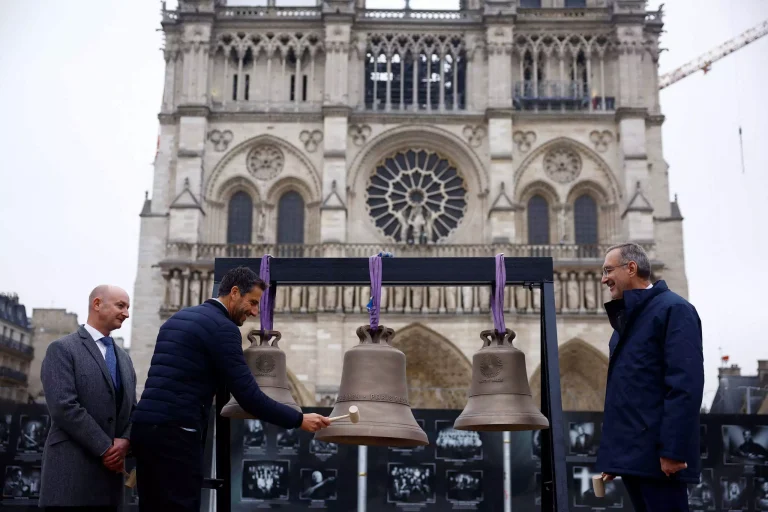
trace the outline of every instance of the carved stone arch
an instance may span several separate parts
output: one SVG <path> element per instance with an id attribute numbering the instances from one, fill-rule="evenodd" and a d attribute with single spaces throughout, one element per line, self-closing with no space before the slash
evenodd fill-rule
<path id="1" fill-rule="evenodd" d="M 573 139 L 566 137 L 558 137 L 547 142 L 532 151 L 523 161 L 515 172 L 513 180 L 514 184 L 514 189 L 517 190 L 522 180 L 523 176 L 529 173 L 535 173 L 538 177 L 541 173 L 541 169 L 531 164 L 551 150 L 560 147 L 565 147 L 575 150 L 581 158 L 593 162 L 595 166 L 604 180 L 603 186 L 607 193 L 611 203 L 619 203 L 623 195 L 621 191 L 621 187 L 616 177 L 608 165 L 594 150 L 582 143 Z"/>
<path id="2" fill-rule="evenodd" d="M 305 154 L 293 145 L 280 138 L 265 134 L 247 140 L 232 148 L 216 165 L 207 179 L 205 187 L 205 197 L 214 197 L 214 192 L 218 186 L 217 184 L 225 170 L 235 159 L 241 156 L 245 157 L 248 151 L 253 147 L 259 144 L 272 144 L 281 149 L 284 153 L 288 154 L 297 159 L 306 171 L 307 177 L 310 182 L 311 197 L 315 201 L 319 201 L 321 196 L 321 184 L 319 172 Z"/>
<path id="3" fill-rule="evenodd" d="M 539 180 L 531 183 L 518 192 L 517 196 L 517 200 L 521 205 L 525 206 L 530 198 L 538 194 L 545 198 L 547 200 L 551 208 L 561 203 L 561 199 L 556 189 L 544 181 Z"/>
<path id="4" fill-rule="evenodd" d="M 414 323 L 397 331 L 391 344 L 406 354 L 406 369 L 411 407 L 415 408 L 442 409 L 463 409 L 466 404 L 472 377 L 472 365 L 463 352 L 445 337 L 420 323 Z"/>
<path id="5" fill-rule="evenodd" d="M 306 387 L 301 382 L 290 369 L 286 369 L 291 394 L 299 407 L 312 407 L 316 406 L 316 401 L 314 395 L 308 391 Z"/>
<path id="6" fill-rule="evenodd" d="M 236 175 L 221 183 L 216 189 L 211 197 L 211 201 L 222 204 L 226 204 L 229 200 L 236 192 L 241 191 L 248 193 L 251 197 L 254 205 L 258 205 L 261 201 L 261 193 L 259 189 L 249 176 L 241 175 Z"/>
<path id="7" fill-rule="evenodd" d="M 318 201 L 319 197 L 312 192 L 312 187 L 302 180 L 294 177 L 285 177 L 280 179 L 271 186 L 266 195 L 266 200 L 269 205 L 276 206 L 281 196 L 285 193 L 290 191 L 294 191 L 301 195 L 306 206 Z"/>
<path id="8" fill-rule="evenodd" d="M 313 193 L 312 187 L 303 180 L 293 177 L 285 177 L 275 182 L 266 194 L 267 222 L 272 239 L 277 243 L 278 235 L 279 202 L 281 197 L 288 192 L 296 192 L 304 202 L 304 211 L 303 236 L 305 245 L 319 241 L 319 208 L 320 204 L 319 197 Z"/>
<path id="9" fill-rule="evenodd" d="M 562 405 L 564 411 L 603 411 L 609 358 L 602 352 L 577 337 L 558 347 L 559 357 Z M 539 366 L 530 378 L 530 385 L 534 402 L 540 406 L 541 400 L 541 371 Z"/>
<path id="10" fill-rule="evenodd" d="M 604 205 L 610 202 L 610 199 L 604 188 L 598 183 L 591 180 L 582 180 L 575 183 L 570 189 L 566 198 L 566 203 L 572 206 L 577 198 L 584 194 L 588 194 L 594 199 L 598 206 Z"/>

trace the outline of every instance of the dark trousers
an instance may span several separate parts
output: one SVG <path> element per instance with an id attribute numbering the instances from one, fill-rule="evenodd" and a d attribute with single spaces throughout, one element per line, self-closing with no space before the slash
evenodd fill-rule
<path id="1" fill-rule="evenodd" d="M 687 492 L 687 484 L 674 480 L 664 480 L 627 476 L 623 476 L 622 479 L 632 502 L 635 512 L 689 512 Z"/>
<path id="2" fill-rule="evenodd" d="M 132 425 L 131 438 L 132 449 L 136 459 L 137 486 L 140 512 L 199 512 L 200 508 L 203 477 L 203 445 L 200 432 L 188 432 L 176 426 L 136 424 Z"/>

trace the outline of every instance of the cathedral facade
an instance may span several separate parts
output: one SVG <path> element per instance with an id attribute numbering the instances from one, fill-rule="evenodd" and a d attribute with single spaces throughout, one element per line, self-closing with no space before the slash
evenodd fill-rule
<path id="1" fill-rule="evenodd" d="M 163 10 L 166 70 L 153 189 L 141 213 L 140 255 L 135 291 L 131 352 L 142 391 L 161 322 L 180 309 L 211 297 L 215 257 L 367 257 L 385 250 L 399 257 L 435 257 L 466 256 L 550 256 L 554 259 L 558 334 L 564 408 L 568 410 L 602 410 L 611 329 L 602 307 L 609 297 L 600 280 L 605 248 L 628 239 L 643 244 L 652 259 L 655 279 L 664 278 L 673 290 L 687 297 L 681 216 L 675 200 L 671 202 L 662 145 L 657 66 L 663 13 L 646 11 L 645 0 L 463 0 L 459 10 L 430 11 L 370 8 L 364 0 L 324 0 L 313 6 L 234 7 L 221 0 L 180 0 L 177 11 Z M 483 345 L 479 333 L 491 327 L 489 287 L 388 287 L 383 290 L 381 323 L 397 330 L 393 344 L 405 352 L 412 407 L 462 408 L 467 398 L 473 353 Z M 278 287 L 274 327 L 281 332 L 293 394 L 300 406 L 331 405 L 338 391 L 344 352 L 358 343 L 355 328 L 368 322 L 366 287 Z M 526 287 L 508 287 L 505 298 L 506 323 L 516 334 L 515 345 L 524 351 L 533 395 L 539 394 L 540 296 Z M 258 326 L 258 319 L 243 326 L 243 333 Z"/>

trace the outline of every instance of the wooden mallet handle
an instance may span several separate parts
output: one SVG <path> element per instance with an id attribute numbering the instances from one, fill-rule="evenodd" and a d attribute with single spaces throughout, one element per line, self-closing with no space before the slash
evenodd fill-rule
<path id="1" fill-rule="evenodd" d="M 345 415 L 329 418 L 331 422 L 342 419 L 349 418 L 352 423 L 358 423 L 360 415 L 359 416 L 359 411 L 358 407 L 353 405 L 349 409 L 349 413 Z"/>

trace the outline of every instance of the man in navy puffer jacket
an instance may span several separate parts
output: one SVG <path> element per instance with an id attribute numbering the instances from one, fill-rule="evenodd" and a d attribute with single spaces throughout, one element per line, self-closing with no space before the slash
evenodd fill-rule
<path id="1" fill-rule="evenodd" d="M 230 271 L 221 280 L 218 299 L 210 299 L 201 305 L 184 309 L 171 316 L 160 329 L 143 394 L 133 413 L 131 442 L 137 462 L 137 482 L 140 511 L 199 511 L 203 474 L 202 465 L 204 442 L 202 436 L 218 384 L 223 382 L 243 409 L 262 420 L 288 429 L 297 427 L 312 433 L 329 425 L 329 419 L 316 414 L 303 414 L 273 400 L 260 390 L 243 356 L 240 328 L 248 317 L 258 315 L 260 299 L 267 286 L 255 272 L 243 266 Z"/>
<path id="2" fill-rule="evenodd" d="M 610 288 L 612 300 L 605 305 L 614 332 L 609 343 L 610 356 L 601 441 L 596 466 L 606 479 L 621 476 L 636 512 L 688 512 L 687 483 L 699 483 L 700 469 L 700 417 L 704 380 L 701 322 L 694 306 L 670 290 L 664 281 L 650 282 L 651 266 L 646 253 L 640 246 L 630 243 L 611 248 L 605 256 L 602 283 Z"/>

